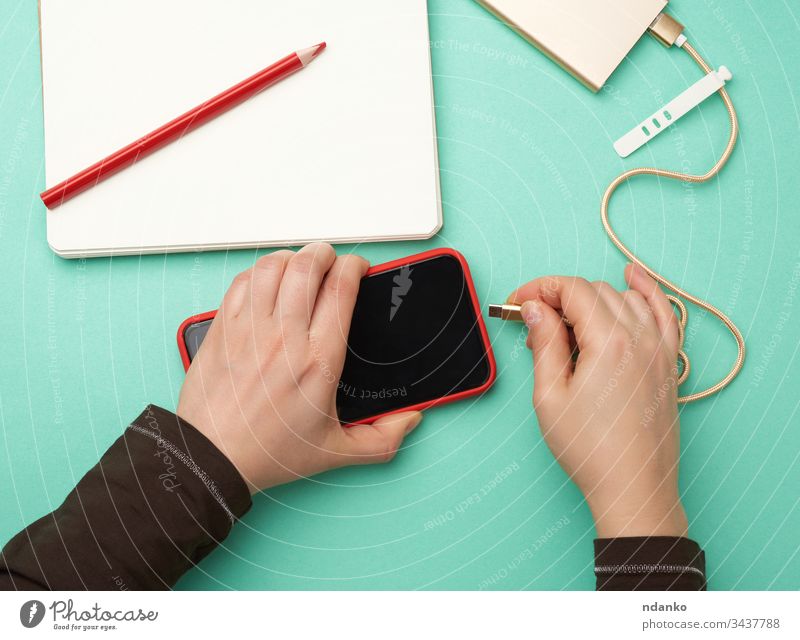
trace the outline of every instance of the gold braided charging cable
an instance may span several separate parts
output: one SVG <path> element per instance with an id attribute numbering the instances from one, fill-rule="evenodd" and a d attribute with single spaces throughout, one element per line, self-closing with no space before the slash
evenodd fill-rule
<path id="1" fill-rule="evenodd" d="M 702 391 L 679 397 L 678 403 L 688 403 L 711 396 L 726 387 L 741 371 L 745 357 L 745 342 L 740 330 L 724 313 L 709 303 L 687 292 L 649 267 L 632 252 L 620 239 L 610 224 L 608 211 L 611 198 L 619 186 L 637 175 L 652 175 L 692 183 L 700 183 L 705 182 L 716 176 L 729 160 L 735 146 L 738 135 L 738 121 L 732 100 L 723 86 L 718 92 L 724 103 L 729 115 L 731 128 L 729 140 L 722 155 L 713 167 L 702 176 L 655 168 L 636 168 L 622 173 L 608 187 L 603 197 L 601 205 L 601 214 L 603 225 L 610 239 L 629 260 L 643 268 L 647 273 L 664 287 L 675 294 L 667 296 L 678 309 L 680 317 L 679 323 L 680 339 L 679 358 L 684 366 L 677 384 L 683 383 L 690 373 L 690 362 L 683 349 L 688 314 L 685 306 L 677 296 L 681 297 L 713 314 L 729 329 L 737 342 L 738 352 L 735 363 L 727 375 L 714 385 Z M 687 41 L 681 46 L 707 75 L 713 70 Z"/>

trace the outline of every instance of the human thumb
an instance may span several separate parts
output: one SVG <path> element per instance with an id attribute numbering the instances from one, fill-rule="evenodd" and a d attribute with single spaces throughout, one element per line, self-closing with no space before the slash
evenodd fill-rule
<path id="1" fill-rule="evenodd" d="M 354 462 L 365 464 L 388 462 L 394 458 L 405 437 L 418 426 L 422 419 L 422 413 L 415 411 L 404 412 L 392 414 L 379 419 L 369 425 L 358 425 L 348 429 L 349 442 L 348 453 L 355 458 Z"/>

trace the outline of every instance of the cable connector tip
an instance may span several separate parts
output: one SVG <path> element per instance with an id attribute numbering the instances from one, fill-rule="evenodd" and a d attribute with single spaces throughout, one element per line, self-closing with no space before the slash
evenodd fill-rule
<path id="1" fill-rule="evenodd" d="M 648 28 L 651 35 L 665 46 L 670 47 L 682 38 L 678 46 L 682 46 L 685 42 L 685 37 L 681 37 L 685 27 L 668 13 L 660 13 Z"/>
<path id="2" fill-rule="evenodd" d="M 521 306 L 512 304 L 489 304 L 489 317 L 494 318 L 500 318 L 501 320 L 522 322 Z"/>

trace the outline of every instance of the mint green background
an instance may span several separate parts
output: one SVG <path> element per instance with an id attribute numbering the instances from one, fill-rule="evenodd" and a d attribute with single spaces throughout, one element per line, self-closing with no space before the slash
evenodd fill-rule
<path id="1" fill-rule="evenodd" d="M 694 536 L 705 547 L 712 589 L 783 589 L 800 587 L 798 369 L 800 251 L 797 204 L 800 199 L 797 91 L 800 81 L 798 3 L 673 0 L 672 9 L 714 65 L 727 64 L 736 76 L 729 88 L 741 116 L 742 136 L 734 158 L 719 180 L 695 188 L 643 178 L 616 198 L 612 214 L 624 238 L 656 267 L 728 312 L 746 335 L 749 352 L 745 371 L 725 393 L 683 409 L 682 486 Z M 430 411 L 399 457 L 390 466 L 342 470 L 265 493 L 220 549 L 179 583 L 185 589 L 592 589 L 592 523 L 581 498 L 543 445 L 530 404 L 531 367 L 518 325 L 489 325 L 499 365 L 499 381 L 486 397 Z M 43 141 L 36 1 L 0 3 L 0 262 L 3 302 L 0 371 L 0 542 L 60 503 L 67 492 L 148 401 L 174 408 L 183 376 L 174 341 L 175 328 L 186 315 L 216 307 L 233 275 L 253 263 L 255 252 L 65 261 L 51 253 L 46 243 L 44 209 L 37 196 L 43 187 Z M 721 103 L 714 99 L 627 161 L 621 161 L 610 146 L 615 138 L 701 76 L 687 56 L 644 38 L 598 96 L 589 92 L 469 0 L 431 0 L 430 17 L 445 226 L 438 238 L 428 242 L 360 246 L 357 250 L 375 263 L 435 246 L 455 246 L 469 258 L 482 302 L 501 300 L 517 283 L 546 273 L 578 274 L 621 286 L 624 261 L 602 232 L 598 208 L 604 186 L 622 169 L 644 163 L 706 171 L 723 148 L 728 128 Z M 689 386 L 709 384 L 724 373 L 735 354 L 733 342 L 717 322 L 693 309 L 688 347 L 696 369 Z M 474 504 L 462 506 L 510 464 L 513 472 Z"/>

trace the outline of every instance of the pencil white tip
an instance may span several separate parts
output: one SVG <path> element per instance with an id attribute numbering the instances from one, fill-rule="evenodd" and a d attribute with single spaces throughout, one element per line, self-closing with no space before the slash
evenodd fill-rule
<path id="1" fill-rule="evenodd" d="M 326 48 L 326 43 L 322 42 L 314 46 L 299 50 L 296 53 L 302 64 L 306 66 Z"/>

